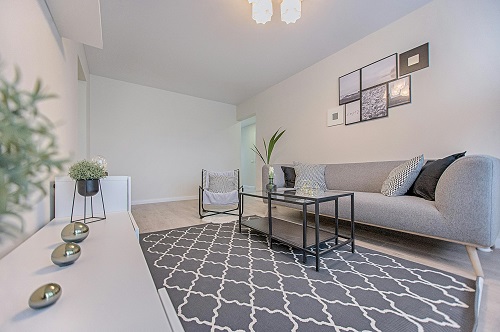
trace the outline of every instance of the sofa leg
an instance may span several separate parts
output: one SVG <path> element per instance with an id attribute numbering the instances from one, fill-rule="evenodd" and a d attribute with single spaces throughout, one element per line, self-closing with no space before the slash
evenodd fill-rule
<path id="1" fill-rule="evenodd" d="M 484 279 L 484 273 L 475 247 L 466 245 L 467 252 L 470 260 L 472 264 L 475 274 L 478 277 L 483 277 Z"/>

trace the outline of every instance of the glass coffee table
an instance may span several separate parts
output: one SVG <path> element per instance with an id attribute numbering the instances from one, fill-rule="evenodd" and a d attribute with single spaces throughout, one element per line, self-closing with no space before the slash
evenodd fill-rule
<path id="1" fill-rule="evenodd" d="M 280 190 L 271 192 L 263 191 L 239 192 L 240 205 L 239 212 L 239 231 L 241 234 L 241 225 L 245 226 L 263 234 L 267 235 L 269 247 L 272 248 L 272 241 L 275 240 L 295 248 L 302 250 L 303 262 L 306 263 L 308 254 L 314 255 L 316 259 L 316 271 L 319 271 L 319 259 L 320 255 L 339 248 L 350 243 L 352 253 L 355 252 L 354 196 L 354 192 L 334 191 L 327 191 L 314 194 L 305 194 L 292 190 Z M 282 202 L 294 205 L 301 205 L 303 213 L 302 225 L 281 219 L 272 217 L 272 202 Z M 264 217 L 252 216 L 243 218 L 244 196 L 259 198 L 267 200 L 268 210 L 268 216 Z M 350 226 L 350 236 L 339 235 L 339 229 L 338 206 L 340 197 L 350 197 L 351 211 Z M 321 229 L 319 223 L 319 219 L 320 203 L 334 201 L 335 209 L 335 226 L 333 231 Z M 314 226 L 307 224 L 307 206 L 314 205 Z M 330 244 L 324 249 L 320 249 L 320 245 L 326 242 L 334 242 L 334 244 Z"/>

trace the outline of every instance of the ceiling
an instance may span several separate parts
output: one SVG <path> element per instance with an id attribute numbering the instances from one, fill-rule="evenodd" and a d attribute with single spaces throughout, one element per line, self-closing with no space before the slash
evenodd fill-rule
<path id="1" fill-rule="evenodd" d="M 294 24 L 287 24 L 280 21 L 279 0 L 273 0 L 274 14 L 272 20 L 264 25 L 255 23 L 251 17 L 251 5 L 245 0 L 102 0 L 101 7 L 103 49 L 85 46 L 90 73 L 101 76 L 236 105 L 257 94 L 422 6 L 432 0 L 302 0 L 302 17 Z"/>

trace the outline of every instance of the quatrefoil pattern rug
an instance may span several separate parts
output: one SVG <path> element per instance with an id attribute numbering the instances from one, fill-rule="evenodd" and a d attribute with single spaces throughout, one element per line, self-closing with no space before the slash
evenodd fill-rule
<path id="1" fill-rule="evenodd" d="M 266 238 L 244 228 L 239 234 L 237 222 L 222 224 L 208 224 L 184 228 L 141 234 L 140 241 L 147 262 L 157 288 L 165 287 L 174 306 L 185 331 L 396 331 L 472 331 L 474 323 L 474 310 L 475 282 L 467 279 L 405 260 L 393 257 L 357 246 L 355 255 L 346 246 L 344 250 L 331 252 L 321 257 L 320 272 L 315 271 L 314 257 L 310 256 L 307 264 L 303 264 L 301 252 L 276 243 L 269 250 Z"/>

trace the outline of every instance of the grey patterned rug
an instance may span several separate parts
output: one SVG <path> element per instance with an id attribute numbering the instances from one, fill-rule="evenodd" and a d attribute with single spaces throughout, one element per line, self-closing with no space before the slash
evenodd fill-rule
<path id="1" fill-rule="evenodd" d="M 472 331 L 474 323 L 474 310 L 475 282 L 455 275 L 357 246 L 357 252 L 353 255 L 347 246 L 343 251 L 333 251 L 321 257 L 320 271 L 316 273 L 313 256 L 309 258 L 307 265 L 301 264 L 301 253 L 284 245 L 274 244 L 272 250 L 268 249 L 266 238 L 243 228 L 243 234 L 238 233 L 237 222 L 222 224 L 208 224 L 144 234 L 140 235 L 140 244 L 157 288 L 165 287 L 181 321 L 185 331 L 409 331 Z"/>

